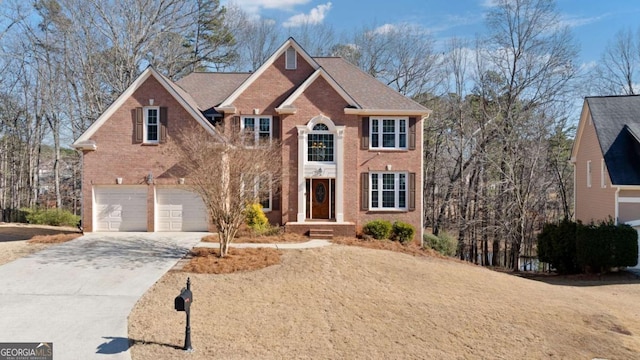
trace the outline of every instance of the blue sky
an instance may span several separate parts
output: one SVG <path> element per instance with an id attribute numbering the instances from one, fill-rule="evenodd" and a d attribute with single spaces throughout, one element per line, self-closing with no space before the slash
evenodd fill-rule
<path id="1" fill-rule="evenodd" d="M 258 0 L 233 0 L 237 5 L 254 15 L 273 19 L 285 26 L 294 27 L 302 21 L 322 23 L 329 25 L 339 34 L 348 32 L 367 26 L 381 26 L 388 24 L 408 23 L 418 25 L 430 31 L 436 40 L 443 42 L 450 37 L 471 38 L 484 31 L 484 14 L 492 4 L 493 0 Z M 557 0 L 557 7 L 563 21 L 570 26 L 581 48 L 579 63 L 588 64 L 598 60 L 607 43 L 618 30 L 630 28 L 635 32 L 640 26 L 640 1 L 632 0 Z M 223 0 L 224 5 L 229 0 Z"/>

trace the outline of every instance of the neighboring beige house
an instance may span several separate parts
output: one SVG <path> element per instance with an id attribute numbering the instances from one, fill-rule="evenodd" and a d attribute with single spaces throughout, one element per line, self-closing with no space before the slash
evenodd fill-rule
<path id="1" fill-rule="evenodd" d="M 576 136 L 570 160 L 574 164 L 575 218 L 585 223 L 611 218 L 618 223 L 627 223 L 640 232 L 640 96 L 618 96 L 586 97 L 584 103 Z"/>
<path id="2" fill-rule="evenodd" d="M 329 57 L 312 57 L 291 37 L 262 65 L 253 73 L 193 73 L 174 83 L 149 67 L 135 81 L 73 145 L 83 152 L 83 225 L 86 231 L 200 231 L 210 229 L 201 199 L 188 189 L 189 179 L 175 177 L 168 170 L 176 164 L 163 150 L 179 128 L 196 123 L 216 141 L 215 124 L 244 131 L 248 129 L 259 139 L 269 138 L 282 141 L 282 187 L 261 202 L 271 223 L 284 225 L 291 231 L 306 233 L 312 230 L 332 231 L 334 235 L 350 235 L 367 222 L 376 219 L 400 220 L 412 224 L 417 230 L 416 239 L 422 237 L 423 123 L 431 111 L 395 91 L 341 58 Z"/>

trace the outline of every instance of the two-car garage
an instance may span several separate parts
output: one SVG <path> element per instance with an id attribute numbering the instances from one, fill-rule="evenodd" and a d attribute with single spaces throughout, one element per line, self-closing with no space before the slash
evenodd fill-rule
<path id="1" fill-rule="evenodd" d="M 149 231 L 147 224 L 150 212 L 153 212 L 154 231 L 208 231 L 207 212 L 204 204 L 199 195 L 187 190 L 176 188 L 155 188 L 153 196 L 153 202 L 148 202 L 148 186 L 127 186 L 119 185 L 117 186 L 94 186 L 93 190 L 94 200 L 93 213 L 94 231 L 119 231 L 123 232 Z"/>

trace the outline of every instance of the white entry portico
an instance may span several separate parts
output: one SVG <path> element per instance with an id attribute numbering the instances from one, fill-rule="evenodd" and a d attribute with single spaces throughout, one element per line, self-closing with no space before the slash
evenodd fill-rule
<path id="1" fill-rule="evenodd" d="M 297 125 L 298 137 L 298 145 L 297 204 L 297 222 L 304 222 L 308 219 L 306 214 L 311 214 L 307 200 L 311 198 L 311 194 L 307 193 L 308 182 L 313 185 L 313 179 L 328 179 L 330 184 L 333 179 L 335 185 L 329 185 L 330 196 L 335 198 L 334 208 L 330 205 L 329 212 L 331 218 L 335 217 L 335 222 L 340 223 L 344 222 L 344 137 L 345 127 L 335 125 L 331 119 L 323 115 L 318 115 L 310 120 L 306 125 Z M 330 154 L 317 155 L 318 148 L 324 152 L 332 151 Z"/>

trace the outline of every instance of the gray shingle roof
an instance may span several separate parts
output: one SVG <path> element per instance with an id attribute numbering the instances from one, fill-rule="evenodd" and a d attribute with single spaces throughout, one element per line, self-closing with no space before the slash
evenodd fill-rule
<path id="1" fill-rule="evenodd" d="M 640 96 L 605 96 L 603 97 L 589 97 L 585 98 L 589 108 L 598 139 L 611 180 L 613 185 L 640 185 Z"/>
<path id="2" fill-rule="evenodd" d="M 251 74 L 249 73 L 216 73 L 194 72 L 177 81 L 177 85 L 179 86 L 192 96 L 202 111 L 206 111 L 218 105 L 239 87 Z"/>
<path id="3" fill-rule="evenodd" d="M 363 109 L 380 110 L 405 110 L 428 111 L 428 109 L 414 101 L 404 96 L 342 58 L 336 57 L 318 57 L 314 58 L 318 63 Z"/>

